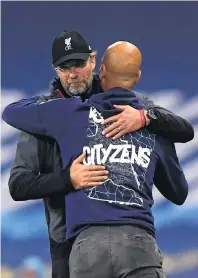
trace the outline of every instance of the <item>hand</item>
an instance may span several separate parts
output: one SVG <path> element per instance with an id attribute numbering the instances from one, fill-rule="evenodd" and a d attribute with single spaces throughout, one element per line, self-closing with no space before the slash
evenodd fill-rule
<path id="1" fill-rule="evenodd" d="M 108 174 L 109 173 L 105 168 L 104 166 L 96 165 L 91 165 L 89 166 L 81 164 L 86 157 L 86 153 L 82 153 L 76 160 L 74 160 L 70 168 L 70 176 L 71 182 L 74 187 L 76 190 L 81 189 L 88 187 L 98 186 L 98 185 L 102 184 L 102 181 L 104 181 L 108 179 L 107 173 Z"/>
<path id="2" fill-rule="evenodd" d="M 106 137 L 112 137 L 112 135 L 114 140 L 115 140 L 128 133 L 131 132 L 135 131 L 141 128 L 142 126 L 141 116 L 139 110 L 135 109 L 132 107 L 128 105 L 114 105 L 115 108 L 122 110 L 123 111 L 119 114 L 108 118 L 104 120 L 103 124 L 113 123 L 105 129 L 104 128 L 103 135 L 106 135 Z"/>

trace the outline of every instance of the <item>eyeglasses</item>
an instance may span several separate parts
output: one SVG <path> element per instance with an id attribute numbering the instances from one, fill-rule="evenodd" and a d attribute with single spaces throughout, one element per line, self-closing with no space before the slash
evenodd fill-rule
<path id="1" fill-rule="evenodd" d="M 89 57 L 87 61 L 83 60 L 72 60 L 66 61 L 66 62 L 61 64 L 61 65 L 57 67 L 60 71 L 66 73 L 66 74 L 70 72 L 72 68 L 73 69 L 74 68 L 76 72 L 80 72 L 84 70 L 87 65 L 88 62 L 90 58 Z"/>

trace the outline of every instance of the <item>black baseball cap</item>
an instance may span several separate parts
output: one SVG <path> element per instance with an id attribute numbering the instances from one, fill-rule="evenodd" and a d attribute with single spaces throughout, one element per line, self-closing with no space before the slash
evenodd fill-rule
<path id="1" fill-rule="evenodd" d="M 55 67 L 59 66 L 62 63 L 69 60 L 74 59 L 88 60 L 90 53 L 92 53 L 91 47 L 89 45 L 86 40 L 82 35 L 75 31 L 71 31 L 65 30 L 67 31 L 62 32 L 59 36 L 54 39 L 52 47 L 52 62 Z"/>

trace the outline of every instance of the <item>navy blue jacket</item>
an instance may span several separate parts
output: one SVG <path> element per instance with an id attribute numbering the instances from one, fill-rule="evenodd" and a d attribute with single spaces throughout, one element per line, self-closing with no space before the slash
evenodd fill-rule
<path id="1" fill-rule="evenodd" d="M 183 203 L 187 195 L 188 187 L 185 177 L 179 163 L 173 144 L 165 139 L 149 132 L 146 128 L 140 130 L 136 132 L 130 133 L 115 141 L 102 135 L 102 131 L 105 127 L 101 124 L 103 119 L 116 114 L 118 111 L 113 108 L 113 104 L 130 105 L 137 109 L 142 109 L 144 106 L 140 103 L 132 92 L 119 88 L 114 88 L 107 92 L 95 95 L 83 103 L 80 97 L 75 97 L 68 99 L 57 99 L 38 104 L 36 97 L 11 104 L 4 109 L 3 118 L 8 124 L 25 131 L 49 136 L 54 138 L 59 144 L 63 163 L 63 167 L 68 166 L 83 150 L 87 152 L 87 157 L 83 164 L 104 164 L 110 171 L 109 179 L 99 186 L 69 193 L 66 197 L 67 239 L 71 238 L 75 236 L 83 229 L 89 225 L 100 224 L 130 224 L 137 225 L 146 229 L 154 235 L 154 226 L 151 208 L 153 204 L 152 191 L 153 182 L 158 183 L 164 183 L 164 188 L 171 188 L 171 192 L 174 192 L 177 200 L 179 195 L 179 204 Z"/>

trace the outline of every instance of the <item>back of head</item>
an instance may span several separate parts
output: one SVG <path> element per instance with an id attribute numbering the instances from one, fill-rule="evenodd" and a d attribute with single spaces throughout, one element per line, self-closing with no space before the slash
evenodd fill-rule
<path id="1" fill-rule="evenodd" d="M 107 90 L 114 87 L 122 87 L 130 90 L 139 80 L 141 75 L 140 66 L 141 66 L 142 56 L 140 50 L 134 45 L 128 42 L 124 41 L 119 41 L 109 46 L 105 52 L 103 57 L 102 62 L 100 73 L 101 83 L 104 90 Z"/>

